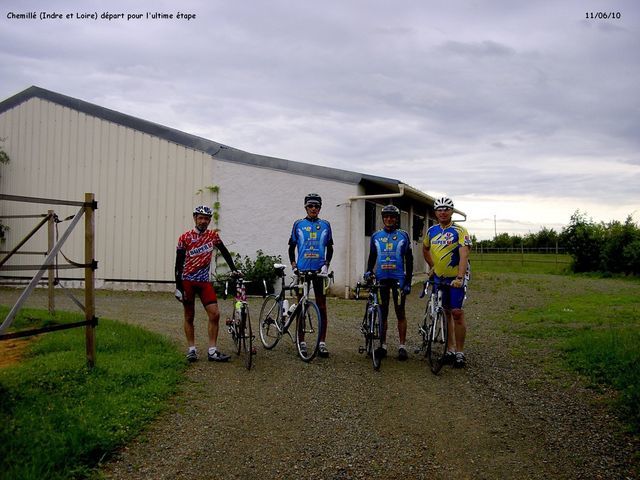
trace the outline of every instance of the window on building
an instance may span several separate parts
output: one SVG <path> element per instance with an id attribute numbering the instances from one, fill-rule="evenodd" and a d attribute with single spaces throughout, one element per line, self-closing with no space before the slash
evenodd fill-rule
<path id="1" fill-rule="evenodd" d="M 413 215 L 413 224 L 412 239 L 418 243 L 423 235 L 423 231 L 425 223 L 424 218 L 416 215 Z"/>
<path id="2" fill-rule="evenodd" d="M 365 236 L 370 236 L 377 230 L 376 226 L 377 214 L 376 204 L 372 202 L 366 201 L 365 204 Z"/>

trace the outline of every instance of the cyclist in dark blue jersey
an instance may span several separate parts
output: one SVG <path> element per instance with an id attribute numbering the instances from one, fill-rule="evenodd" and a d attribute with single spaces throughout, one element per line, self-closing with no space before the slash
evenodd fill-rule
<path id="1" fill-rule="evenodd" d="M 305 196 L 304 205 L 307 214 L 305 218 L 294 221 L 289 243 L 288 255 L 293 269 L 301 271 L 320 271 L 321 274 L 326 275 L 333 255 L 333 241 L 331 227 L 329 222 L 318 217 L 322 204 L 321 196 L 313 192 Z M 327 318 L 326 297 L 324 291 L 323 278 L 316 278 L 313 282 L 313 287 L 316 303 L 319 307 L 323 323 L 323 328 L 321 334 L 318 355 L 325 358 L 330 355 L 326 346 Z"/>
<path id="2" fill-rule="evenodd" d="M 365 278 L 375 274 L 381 285 L 380 294 L 383 323 L 382 339 L 383 343 L 379 354 L 385 357 L 387 348 L 386 344 L 387 322 L 391 294 L 393 294 L 394 307 L 398 322 L 399 343 L 398 354 L 398 359 L 403 361 L 409 358 L 405 344 L 406 340 L 407 325 L 405 309 L 405 296 L 410 293 L 413 268 L 413 257 L 410 238 L 407 232 L 398 228 L 400 217 L 400 210 L 392 205 L 387 205 L 381 210 L 384 228 L 371 235 L 370 250 Z"/>

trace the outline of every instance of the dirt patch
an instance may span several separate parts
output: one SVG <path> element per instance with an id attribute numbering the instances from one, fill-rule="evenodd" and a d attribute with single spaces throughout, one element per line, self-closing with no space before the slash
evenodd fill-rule
<path id="1" fill-rule="evenodd" d="M 544 355 L 528 353 L 520 338 L 510 334 L 509 316 L 520 309 L 540 306 L 565 292 L 614 291 L 629 289 L 640 295 L 640 287 L 626 283 L 550 276 L 476 275 L 466 310 L 469 327 L 467 341 L 468 369 L 462 370 L 447 369 L 437 378 L 428 371 L 426 359 L 412 353 L 407 363 L 394 359 L 397 339 L 394 316 L 390 322 L 390 356 L 376 373 L 368 360 L 357 352 L 361 342 L 358 327 L 365 302 L 330 299 L 328 343 L 332 356 L 306 364 L 297 359 L 292 341 L 285 337 L 274 350 L 266 351 L 259 345 L 254 369 L 247 372 L 239 358 L 225 365 L 200 361 L 189 367 L 182 392 L 174 398 L 170 409 L 102 469 L 106 477 L 115 479 L 242 478 L 304 478 L 359 479 L 398 477 L 440 479 L 544 479 L 551 478 L 576 479 L 637 478 L 637 443 L 626 434 L 607 404 L 608 394 L 587 388 L 585 380 L 569 372 L 549 368 Z M 180 306 L 170 294 L 100 292 L 96 300 L 98 316 L 119 319 L 162 333 L 184 348 Z M 409 340 L 411 348 L 418 344 L 417 326 L 425 304 L 414 293 L 408 298 Z M 204 352 L 206 336 L 204 314 L 198 309 L 196 337 L 200 350 Z M 220 348 L 231 351 L 231 341 L 224 331 L 220 335 Z M 221 301 L 222 319 L 231 312 L 231 301 Z M 36 292 L 31 304 L 45 306 L 46 297 Z M 251 299 L 251 311 L 256 317 L 262 299 Z M 10 292 L 0 290 L 0 300 L 8 296 Z"/>
<path id="2" fill-rule="evenodd" d="M 22 357 L 29 344 L 31 339 L 13 339 L 9 340 L 0 341 L 0 369 L 17 363 Z"/>

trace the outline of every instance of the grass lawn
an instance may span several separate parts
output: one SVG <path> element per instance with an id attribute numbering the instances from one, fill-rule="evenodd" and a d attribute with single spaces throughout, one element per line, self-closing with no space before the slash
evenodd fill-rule
<path id="1" fill-rule="evenodd" d="M 43 334 L 32 342 L 25 357 L 17 364 L 0 369 L 0 444 L 2 448 L 0 459 L 0 479 L 56 479 L 85 478 L 100 461 L 135 435 L 166 406 L 166 401 L 176 390 L 186 364 L 176 347 L 165 338 L 137 327 L 101 319 L 98 326 L 100 338 L 95 369 L 86 368 L 84 329 L 79 328 Z M 16 328 L 41 326 L 45 324 L 81 321 L 80 315 L 60 313 L 51 319 L 46 311 L 24 309 L 16 320 Z M 0 313 L 5 317 L 9 309 L 0 306 Z"/>
<path id="2" fill-rule="evenodd" d="M 564 274 L 569 273 L 569 269 L 571 262 L 571 257 L 566 254 L 545 254 L 527 253 L 523 254 L 517 253 L 486 253 L 472 252 L 471 257 L 472 272 L 478 272 L 497 273 L 502 272 L 552 274 Z"/>
<path id="3" fill-rule="evenodd" d="M 574 295 L 560 295 L 545 306 L 516 314 L 514 318 L 515 332 L 520 335 L 562 351 L 564 360 L 569 367 L 589 377 L 594 385 L 607 385 L 613 387 L 619 394 L 616 404 L 618 413 L 627 423 L 632 432 L 640 434 L 640 286 L 623 293 L 607 293 L 603 292 Z"/>

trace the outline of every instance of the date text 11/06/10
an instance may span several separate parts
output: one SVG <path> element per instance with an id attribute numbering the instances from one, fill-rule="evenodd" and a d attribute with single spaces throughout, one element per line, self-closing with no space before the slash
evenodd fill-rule
<path id="1" fill-rule="evenodd" d="M 586 19 L 621 19 L 621 15 L 622 16 L 620 12 L 587 12 L 585 13 Z"/>

